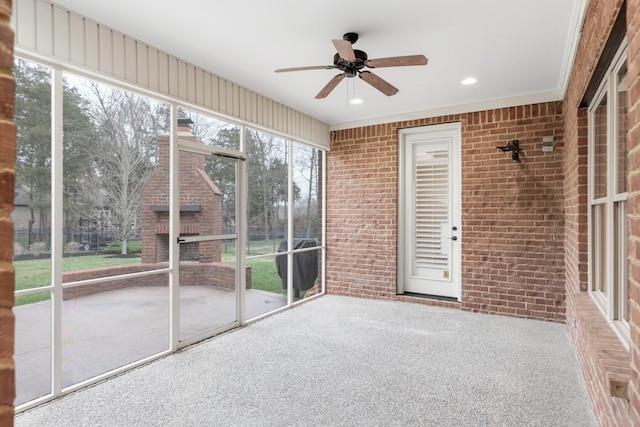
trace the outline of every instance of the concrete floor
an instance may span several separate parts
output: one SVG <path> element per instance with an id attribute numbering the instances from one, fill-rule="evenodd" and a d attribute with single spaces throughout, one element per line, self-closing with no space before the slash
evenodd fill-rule
<path id="1" fill-rule="evenodd" d="M 137 287 L 104 292 L 88 296 L 63 301 L 63 388 L 163 351 L 169 348 L 169 300 L 168 287 Z M 50 393 L 51 306 L 49 300 L 15 307 L 16 327 L 15 359 L 17 397 L 14 403 L 18 405 Z M 184 340 L 237 321 L 234 291 L 206 286 L 187 286 L 180 289 L 180 339 Z M 248 290 L 246 300 L 247 318 L 253 318 L 286 305 L 286 296 L 257 290 Z"/>
<path id="2" fill-rule="evenodd" d="M 333 296 L 318 298 L 230 333 L 221 335 L 114 378 L 19 415 L 15 419 L 15 427 L 80 426 L 338 426 L 531 427 L 592 427 L 595 423 L 566 325 L 539 321 L 480 314 L 414 304 Z"/>

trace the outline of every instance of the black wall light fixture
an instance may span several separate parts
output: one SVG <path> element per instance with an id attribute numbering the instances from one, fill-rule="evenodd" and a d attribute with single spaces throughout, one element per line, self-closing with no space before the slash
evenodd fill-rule
<path id="1" fill-rule="evenodd" d="M 519 141 L 517 140 L 512 140 L 514 141 L 509 141 L 507 145 L 505 146 L 500 146 L 496 147 L 497 149 L 502 151 L 503 152 L 511 152 L 512 154 L 512 158 L 513 162 L 518 162 L 519 160 Z"/>

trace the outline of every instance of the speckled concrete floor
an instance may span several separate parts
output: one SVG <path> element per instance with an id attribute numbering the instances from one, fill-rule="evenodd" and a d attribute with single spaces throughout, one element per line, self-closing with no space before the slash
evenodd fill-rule
<path id="1" fill-rule="evenodd" d="M 565 325 L 473 313 L 406 303 L 325 296 L 240 329 L 207 341 L 112 379 L 17 416 L 15 426 L 429 426 L 595 426 L 594 420 Z"/>

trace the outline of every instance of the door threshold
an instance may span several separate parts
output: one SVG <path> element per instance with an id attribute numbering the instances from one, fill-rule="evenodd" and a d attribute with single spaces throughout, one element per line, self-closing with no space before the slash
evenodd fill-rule
<path id="1" fill-rule="evenodd" d="M 398 294 L 398 296 L 403 296 L 407 297 L 427 299 L 443 301 L 456 303 L 460 303 L 460 302 L 457 298 L 453 297 L 449 297 L 437 295 L 426 294 L 407 292 L 406 292 L 402 294 Z"/>

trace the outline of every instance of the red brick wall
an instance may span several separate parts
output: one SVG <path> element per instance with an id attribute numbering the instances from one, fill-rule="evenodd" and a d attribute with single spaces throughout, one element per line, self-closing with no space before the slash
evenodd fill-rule
<path id="1" fill-rule="evenodd" d="M 398 130 L 402 128 L 457 121 L 462 123 L 462 299 L 459 305 L 464 310 L 564 321 L 564 238 L 562 153 L 563 149 L 562 103 L 545 103 L 405 122 L 393 123 L 333 132 L 327 164 L 327 292 L 335 294 L 392 299 L 396 299 Z M 496 148 L 514 139 L 520 140 L 521 162 L 513 164 L 510 153 L 497 152 Z M 556 152 L 542 153 L 542 137 L 548 135 L 555 136 Z"/>
<path id="2" fill-rule="evenodd" d="M 12 257 L 12 234 L 13 227 L 10 215 L 13 208 L 14 191 L 15 129 L 13 122 L 14 87 L 11 69 L 13 64 L 13 32 L 9 23 L 11 12 L 11 0 L 0 0 L 0 249 L 0 426 L 13 426 L 13 403 L 15 396 L 15 382 L 13 354 L 14 344 L 14 319 L 12 311 L 14 297 L 13 293 L 14 285 L 14 270 L 11 263 Z"/>
<path id="3" fill-rule="evenodd" d="M 183 263 L 180 267 L 180 286 L 214 286 L 227 289 L 235 289 L 235 266 L 221 263 Z M 168 286 L 168 273 L 150 275 L 125 279 L 116 279 L 97 284 L 65 288 L 63 299 L 70 299 L 102 292 L 132 287 L 157 286 Z M 67 283 L 148 271 L 160 268 L 166 268 L 168 264 L 138 264 L 132 265 L 115 266 L 98 268 L 63 273 L 63 283 Z M 246 267 L 246 283 L 247 289 L 251 289 L 251 267 Z"/>
<path id="4" fill-rule="evenodd" d="M 628 117 L 628 124 L 629 132 L 627 141 L 629 150 L 628 162 L 630 172 L 628 181 L 629 195 L 628 203 L 630 220 L 629 225 L 630 291 L 631 316 L 630 325 L 632 339 L 631 350 L 630 388 L 631 413 L 632 425 L 640 425 L 640 72 L 639 68 L 640 60 L 640 36 L 638 32 L 640 25 L 640 0 L 627 0 L 627 13 L 628 67 L 628 77 L 630 92 L 630 111 Z"/>
<path id="5" fill-rule="evenodd" d="M 638 374 L 640 365 L 638 356 L 640 312 L 638 308 L 640 273 L 638 266 L 638 249 L 635 245 L 640 237 L 640 225 L 635 224 L 639 214 L 637 197 L 640 193 L 640 180 L 634 179 L 639 167 L 638 95 L 640 91 L 638 80 L 638 49 L 640 42 L 636 33 L 640 23 L 639 0 L 627 0 L 627 21 L 628 59 L 631 109 L 628 116 L 629 179 L 629 237 L 631 320 L 631 352 L 626 349 L 597 308 L 587 292 L 588 276 L 587 248 L 588 244 L 587 213 L 587 130 L 586 111 L 578 108 L 617 17 L 623 4 L 623 0 L 603 0 L 589 3 L 581 37 L 564 102 L 565 108 L 565 134 L 566 156 L 564 164 L 565 177 L 566 221 L 565 245 L 566 249 L 566 265 L 567 315 L 569 327 L 582 373 L 585 380 L 597 421 L 602 426 L 623 426 L 640 425 L 640 406 Z M 612 397 L 612 385 L 621 380 L 621 384 L 627 384 L 630 401 L 622 397 Z"/>

